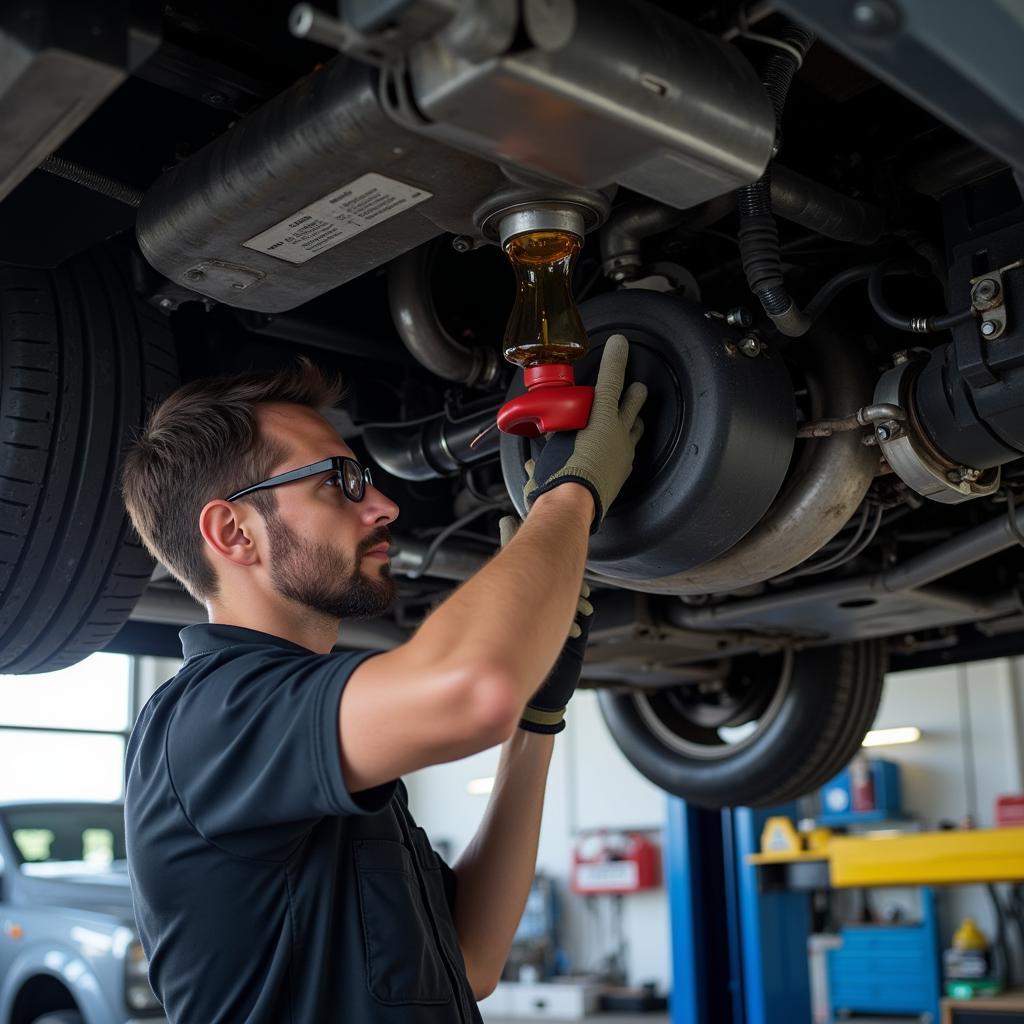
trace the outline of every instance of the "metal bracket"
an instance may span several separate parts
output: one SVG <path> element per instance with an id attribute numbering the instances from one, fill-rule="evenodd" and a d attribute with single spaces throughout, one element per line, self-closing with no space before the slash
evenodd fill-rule
<path id="1" fill-rule="evenodd" d="M 1014 262 L 997 269 L 970 279 L 972 307 L 981 317 L 979 329 L 985 339 L 991 341 L 1000 338 L 1007 330 L 1008 320 L 1005 299 L 1006 294 L 1003 278 L 1004 273 L 1024 266 L 1024 259 L 1019 259 Z"/>

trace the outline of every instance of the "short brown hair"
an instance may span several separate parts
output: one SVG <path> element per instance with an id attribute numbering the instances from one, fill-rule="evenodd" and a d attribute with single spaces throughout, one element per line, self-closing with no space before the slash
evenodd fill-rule
<path id="1" fill-rule="evenodd" d="M 198 528 L 198 516 L 206 503 L 266 478 L 287 453 L 281 444 L 260 436 L 255 408 L 264 403 L 291 403 L 323 411 L 337 405 L 343 395 L 340 378 L 328 376 L 304 357 L 297 365 L 283 370 L 198 380 L 180 387 L 158 406 L 126 452 L 122 472 L 122 496 L 132 522 L 149 551 L 164 564 L 198 602 L 217 596 L 217 576 L 204 554 L 204 542 Z M 265 517 L 276 512 L 276 501 L 270 489 L 246 497 Z"/>

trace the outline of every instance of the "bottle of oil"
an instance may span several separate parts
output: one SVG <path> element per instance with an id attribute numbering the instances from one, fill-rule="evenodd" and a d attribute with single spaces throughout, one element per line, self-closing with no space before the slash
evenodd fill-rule
<path id="1" fill-rule="evenodd" d="M 503 351 L 506 360 L 526 369 L 548 364 L 569 364 L 583 357 L 589 349 L 588 340 L 571 294 L 571 271 L 582 242 L 579 236 L 568 231 L 543 229 L 515 235 L 506 242 L 504 248 L 516 274 L 516 299 L 504 334 Z"/>

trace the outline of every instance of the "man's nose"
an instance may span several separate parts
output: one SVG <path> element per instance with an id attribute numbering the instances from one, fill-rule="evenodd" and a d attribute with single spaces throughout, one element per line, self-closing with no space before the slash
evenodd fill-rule
<path id="1" fill-rule="evenodd" d="M 381 492 L 371 485 L 367 485 L 360 508 L 361 515 L 365 522 L 371 525 L 389 524 L 397 519 L 399 512 L 399 507 Z"/>

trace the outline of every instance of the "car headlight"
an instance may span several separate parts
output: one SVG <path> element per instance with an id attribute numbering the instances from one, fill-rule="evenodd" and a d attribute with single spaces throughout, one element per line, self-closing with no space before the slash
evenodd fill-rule
<path id="1" fill-rule="evenodd" d="M 148 981 L 148 961 L 142 946 L 138 940 L 134 940 L 128 945 L 125 956 L 125 999 L 127 1007 L 134 1011 L 144 1011 L 160 1009 L 160 1005 Z"/>

